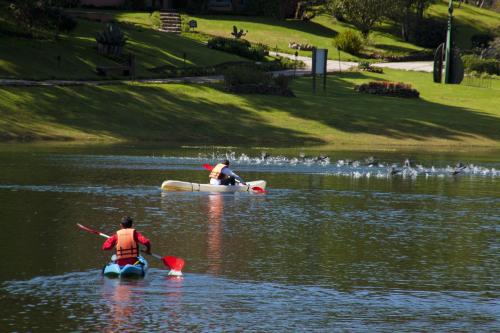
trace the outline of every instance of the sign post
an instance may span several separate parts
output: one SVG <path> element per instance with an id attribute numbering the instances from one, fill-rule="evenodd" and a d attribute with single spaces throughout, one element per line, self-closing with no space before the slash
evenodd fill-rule
<path id="1" fill-rule="evenodd" d="M 326 91 L 326 86 L 327 64 L 327 59 L 328 49 L 320 49 L 314 48 L 312 54 L 312 65 L 313 87 L 313 92 L 316 93 L 316 75 L 323 75 L 323 91 Z"/>

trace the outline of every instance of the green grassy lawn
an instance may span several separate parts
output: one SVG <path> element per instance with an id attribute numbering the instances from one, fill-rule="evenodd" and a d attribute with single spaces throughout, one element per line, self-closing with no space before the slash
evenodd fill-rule
<path id="1" fill-rule="evenodd" d="M 96 33 L 103 30 L 105 24 L 84 19 L 79 19 L 77 29 L 70 34 L 61 36 L 60 40 L 38 40 L 23 38 L 16 36 L 2 35 L 0 28 L 0 78 L 49 79 L 99 79 L 95 71 L 96 64 L 105 66 L 117 64 L 111 60 L 98 54 L 94 37 Z M 148 70 L 160 66 L 172 66 L 180 68 L 184 66 L 183 54 L 186 54 L 186 66 L 193 66 L 204 67 L 230 61 L 242 61 L 242 58 L 226 53 L 209 49 L 198 41 L 181 36 L 159 32 L 154 29 L 158 22 L 157 14 L 152 16 L 148 13 L 142 13 L 113 11 L 109 12 L 118 20 L 128 39 L 125 51 L 135 53 L 137 68 L 136 73 L 137 77 L 157 77 L 161 75 Z M 0 12 L 0 26 L 7 30 L 10 23 L 6 17 L 6 12 Z"/>
<path id="2" fill-rule="evenodd" d="M 91 87 L 7 87 L 0 89 L 0 137 L 7 139 L 99 140 L 108 141 L 120 140 L 163 141 L 175 144 L 196 144 L 252 146 L 265 145 L 295 147 L 313 146 L 344 147 L 360 146 L 365 147 L 456 147 L 477 146 L 500 147 L 500 80 L 495 80 L 492 88 L 481 88 L 433 84 L 431 74 L 388 70 L 385 74 L 347 73 L 329 76 L 327 92 L 311 93 L 311 78 L 299 78 L 293 84 L 297 98 L 255 95 L 233 95 L 222 91 L 219 86 L 170 84 L 166 85 L 129 84 Z M 354 84 L 381 79 L 412 83 L 421 93 L 421 99 L 404 99 L 360 94 L 353 90 Z"/>
<path id="3" fill-rule="evenodd" d="M 469 49 L 471 45 L 470 39 L 474 34 L 491 32 L 494 29 L 500 27 L 500 14 L 491 10 L 484 9 L 469 5 L 462 4 L 460 8 L 455 8 L 453 13 L 456 26 L 456 41 L 459 48 L 465 49 Z M 439 17 L 443 19 L 446 19 L 448 15 L 448 3 L 441 1 L 430 7 L 426 15 L 433 17 Z"/>
<path id="4" fill-rule="evenodd" d="M 310 22 L 290 19 L 286 20 L 277 20 L 272 18 L 223 15 L 204 15 L 184 16 L 186 20 L 194 19 L 198 20 L 198 30 L 206 34 L 229 37 L 234 24 L 240 29 L 248 30 L 248 34 L 244 38 L 252 42 L 268 44 L 272 49 L 277 48 L 282 51 L 292 53 L 296 51 L 288 48 L 288 42 L 308 43 L 320 48 L 329 48 L 329 57 L 336 60 L 338 53 L 332 44 L 332 38 L 345 29 L 355 29 L 348 24 L 336 21 L 332 16 L 324 14 L 316 17 Z M 455 23 L 457 28 L 458 46 L 464 48 L 470 48 L 470 37 L 474 34 L 488 31 L 500 25 L 500 14 L 492 11 L 464 4 L 455 10 Z M 411 52 L 424 50 L 423 48 L 402 40 L 399 34 L 399 28 L 389 23 L 385 23 L 376 27 L 370 35 L 367 50 L 393 55 L 404 55 Z M 437 17 L 446 19 L 447 11 L 447 1 L 440 1 L 436 4 L 431 6 L 426 15 L 430 17 Z M 341 52 L 341 59 L 359 61 L 358 57 Z M 300 51 L 301 55 L 310 56 L 311 52 Z"/>
<path id="5" fill-rule="evenodd" d="M 62 35 L 59 41 L 22 38 L 9 32 L 18 29 L 10 17 L 3 1 L 0 2 L 0 78 L 49 79 L 98 79 L 95 69 L 96 65 L 110 66 L 115 64 L 111 59 L 98 55 L 94 35 L 104 28 L 104 24 L 86 19 L 80 19 L 77 29 L 68 35 Z M 209 49 L 202 42 L 201 34 L 186 33 L 180 36 L 158 32 L 159 20 L 159 13 L 114 11 L 110 10 L 83 10 L 83 12 L 95 12 L 107 14 L 119 21 L 128 38 L 128 42 L 125 52 L 131 52 L 137 55 L 137 69 L 136 73 L 138 78 L 153 78 L 165 75 L 150 70 L 157 67 L 168 66 L 180 68 L 187 66 L 204 67 L 230 61 L 240 61 L 244 59 L 234 55 Z M 277 20 L 272 18 L 224 15 L 212 16 L 184 16 L 184 20 L 198 19 L 199 31 L 207 34 L 229 37 L 233 25 L 249 31 L 245 38 L 252 42 L 264 43 L 275 49 L 292 53 L 296 51 L 288 48 L 288 43 L 292 41 L 312 44 L 318 47 L 328 48 L 330 58 L 336 59 L 339 55 L 332 45 L 332 38 L 341 31 L 353 28 L 347 24 L 334 21 L 330 15 L 319 15 L 310 22 L 304 22 L 296 20 Z M 470 44 L 470 38 L 474 33 L 485 32 L 500 24 L 500 14 L 463 4 L 461 9 L 455 9 L 459 46 L 467 48 Z M 396 27 L 386 23 L 376 28 L 370 36 L 369 50 L 394 55 L 402 55 L 423 49 L 401 40 Z M 438 17 L 446 17 L 446 1 L 441 1 L 430 8 L 427 15 Z M 360 60 L 353 55 L 342 53 L 341 57 L 345 60 Z M 310 52 L 301 51 L 300 54 L 310 56 Z M 185 64 L 183 57 L 184 53 L 187 58 Z"/>

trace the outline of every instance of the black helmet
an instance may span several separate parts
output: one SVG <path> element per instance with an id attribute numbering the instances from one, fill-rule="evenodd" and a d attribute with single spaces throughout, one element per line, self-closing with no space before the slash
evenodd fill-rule
<path id="1" fill-rule="evenodd" d="M 128 216 L 124 216 L 121 221 L 121 225 L 125 228 L 130 228 L 131 226 L 132 228 L 133 220 L 132 218 Z"/>

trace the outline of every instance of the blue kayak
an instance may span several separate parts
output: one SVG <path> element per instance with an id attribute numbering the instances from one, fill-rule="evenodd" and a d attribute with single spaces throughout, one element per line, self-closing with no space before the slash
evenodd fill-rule
<path id="1" fill-rule="evenodd" d="M 146 260 L 141 256 L 139 256 L 136 263 L 132 265 L 128 264 L 124 266 L 119 265 L 113 261 L 109 263 L 104 267 L 102 272 L 104 276 L 111 277 L 144 277 L 148 269 L 148 264 Z"/>

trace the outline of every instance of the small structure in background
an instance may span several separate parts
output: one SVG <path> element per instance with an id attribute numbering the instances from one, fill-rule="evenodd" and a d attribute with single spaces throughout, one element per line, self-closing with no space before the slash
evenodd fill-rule
<path id="1" fill-rule="evenodd" d="M 116 57 L 120 57 L 127 40 L 123 32 L 119 27 L 119 26 L 113 23 L 108 23 L 105 28 L 104 31 L 97 33 L 95 39 L 97 43 L 97 49 L 99 54 L 104 55 Z"/>
<path id="2" fill-rule="evenodd" d="M 114 73 L 117 73 L 118 75 L 129 76 L 133 79 L 135 78 L 135 56 L 131 52 L 127 57 L 126 61 L 124 63 L 113 66 L 96 66 L 96 71 L 98 75 L 103 76 L 109 76 Z"/>
<path id="3" fill-rule="evenodd" d="M 190 30 L 194 32 L 195 28 L 199 27 L 197 25 L 197 21 L 195 20 L 191 20 L 188 23 L 190 29 L 192 29 Z"/>
<path id="4" fill-rule="evenodd" d="M 313 87 L 313 92 L 316 93 L 316 78 L 319 74 L 323 76 L 323 91 L 326 91 L 326 86 L 327 64 L 327 59 L 328 49 L 320 49 L 314 48 L 312 55 L 312 65 Z"/>
<path id="5" fill-rule="evenodd" d="M 159 30 L 163 32 L 167 32 L 180 34 L 181 32 L 181 28 L 182 22 L 181 17 L 179 13 L 171 10 L 161 10 L 160 13 L 161 27 Z"/>

